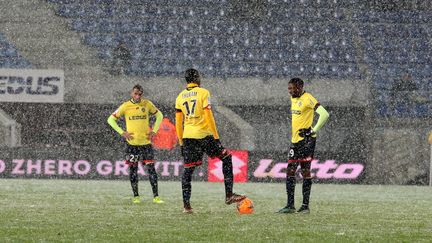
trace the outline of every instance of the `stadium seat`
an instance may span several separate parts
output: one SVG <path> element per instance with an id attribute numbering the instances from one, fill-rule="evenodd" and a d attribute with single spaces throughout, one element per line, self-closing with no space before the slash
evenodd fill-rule
<path id="1" fill-rule="evenodd" d="M 390 89 L 394 80 L 401 77 L 405 72 L 409 71 L 421 90 L 427 90 L 431 91 L 430 82 L 426 77 L 430 75 L 431 70 L 429 65 L 430 61 L 430 45 L 425 38 L 428 34 L 427 30 L 422 24 L 428 14 L 424 12 L 403 11 L 403 10 L 398 12 L 355 11 L 353 17 L 360 31 L 360 36 L 364 39 L 365 45 L 365 62 L 370 65 L 374 82 L 378 89 Z M 402 103 L 396 110 L 386 112 L 390 116 L 405 117 L 414 116 L 423 117 L 425 113 L 427 106 L 420 106 L 410 113 Z M 379 108 L 378 114 L 383 115 L 383 109 Z M 377 66 L 378 62 L 382 65 Z"/>
<path id="2" fill-rule="evenodd" d="M 351 34 L 348 30 L 348 25 L 335 24 L 331 21 L 338 20 L 342 21 L 346 18 L 344 11 L 339 8 L 311 8 L 315 3 L 284 2 L 281 4 L 292 5 L 305 8 L 303 12 L 290 8 L 282 8 L 277 6 L 280 2 L 272 4 L 269 10 L 270 16 L 277 16 L 283 21 L 279 23 L 269 22 L 256 23 L 234 21 L 225 17 L 229 6 L 228 1 L 210 1 L 206 4 L 200 2 L 186 7 L 176 1 L 165 4 L 146 4 L 134 1 L 115 2 L 107 0 L 91 0 L 87 2 L 79 0 L 51 0 L 60 5 L 56 12 L 60 15 L 72 19 L 71 28 L 76 31 L 85 33 L 83 42 L 89 45 L 111 49 L 107 51 L 101 50 L 99 57 L 104 58 L 112 58 L 110 51 L 122 40 L 135 52 L 143 52 L 139 54 L 135 54 L 133 58 L 153 58 L 160 55 L 145 52 L 150 48 L 170 47 L 171 51 L 167 53 L 162 51 L 162 55 L 166 56 L 165 60 L 183 59 L 188 60 L 194 59 L 199 60 L 203 66 L 207 65 L 206 58 L 214 58 L 221 61 L 245 61 L 251 63 L 240 67 L 233 65 L 224 65 L 225 68 L 234 68 L 230 73 L 245 76 L 268 71 L 267 76 L 278 76 L 283 74 L 283 62 L 298 62 L 302 60 L 313 63 L 354 63 L 355 57 Z M 338 51 L 326 57 L 322 53 L 329 48 Z M 317 6 L 338 6 L 332 1 L 325 3 L 320 2 Z M 297 21 L 292 22 L 293 17 L 297 14 L 306 22 Z M 305 74 L 312 74 L 314 69 L 304 68 Z M 212 21 L 203 21 L 203 16 Z M 332 72 L 330 68 L 326 75 Z M 198 37 L 194 36 L 199 33 Z"/>
<path id="3" fill-rule="evenodd" d="M 103 0 L 48 0 L 58 5 L 57 14 L 71 20 L 71 29 L 83 33 L 83 43 L 100 48 L 99 57 L 110 60 L 112 50 L 121 40 L 133 51 L 133 63 L 131 67 L 131 75 L 173 75 L 189 65 L 200 67 L 211 75 L 220 75 L 224 77 L 289 77 L 294 74 L 308 77 L 325 78 L 355 79 L 363 77 L 359 67 L 359 61 L 365 63 L 372 72 L 372 78 L 377 88 L 389 89 L 393 80 L 399 77 L 407 70 L 411 70 L 415 79 L 423 79 L 430 76 L 430 44 L 427 37 L 432 31 L 426 24 L 432 15 L 428 12 L 406 10 L 381 12 L 369 9 L 355 0 L 346 1 L 328 0 L 270 0 L 266 2 L 266 9 L 259 21 L 249 21 L 232 13 L 232 3 L 228 1 L 205 0 L 207 1 L 189 0 L 186 5 L 180 0 L 166 0 L 157 2 L 132 0 L 123 1 Z M 356 44 L 354 40 L 357 33 L 351 29 L 353 24 L 358 28 L 363 45 Z M 353 8 L 352 18 L 348 19 L 346 8 Z M 392 114 L 403 114 L 403 111 L 391 111 Z M 2 51 L 0 55 L 5 55 L 6 51 Z M 365 54 L 359 58 L 358 53 Z M 430 87 L 425 84 L 421 87 Z"/>
<path id="4" fill-rule="evenodd" d="M 2 33 L 0 33 L 0 68 L 31 68 L 31 63 L 20 55 L 19 52 L 15 46 L 11 43 L 9 41 L 6 36 Z"/>

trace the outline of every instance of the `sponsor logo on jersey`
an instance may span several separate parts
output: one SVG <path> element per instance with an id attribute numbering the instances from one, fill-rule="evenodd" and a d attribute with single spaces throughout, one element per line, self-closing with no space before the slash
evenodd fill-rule
<path id="1" fill-rule="evenodd" d="M 145 115 L 138 115 L 134 116 L 129 116 L 128 119 L 131 120 L 140 120 L 145 119 L 148 117 Z"/>

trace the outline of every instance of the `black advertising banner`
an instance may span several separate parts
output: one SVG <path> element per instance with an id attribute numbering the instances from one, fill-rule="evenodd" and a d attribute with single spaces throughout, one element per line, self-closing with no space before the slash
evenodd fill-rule
<path id="1" fill-rule="evenodd" d="M 0 178 L 48 178 L 71 179 L 128 179 L 128 168 L 124 161 L 122 151 L 106 150 L 91 150 L 64 148 L 53 148 L 33 149 L 29 148 L 3 149 L 0 158 Z M 261 152 L 233 151 L 233 172 L 238 182 L 281 182 L 285 180 L 287 164 L 287 154 L 282 152 Z M 343 159 L 339 156 L 326 153 L 318 153 L 312 164 L 312 175 L 316 181 L 329 182 L 360 182 L 364 176 L 364 162 L 359 160 Z M 171 152 L 156 151 L 155 166 L 161 180 L 181 180 L 183 165 L 179 151 L 175 150 Z M 209 181 L 223 181 L 223 174 L 220 170 L 222 166 L 218 166 L 218 160 L 210 160 L 211 164 L 209 168 L 206 158 L 204 163 L 194 174 L 194 180 Z M 147 178 L 145 166 L 140 165 L 138 172 L 141 178 Z"/>
<path id="2" fill-rule="evenodd" d="M 52 148 L 34 149 L 28 148 L 8 149 L 2 148 L 2 152 L 0 158 L 0 178 L 48 178 L 71 179 L 128 179 L 128 166 L 125 164 L 122 151 L 106 150 L 93 150 L 62 148 Z M 155 168 L 158 173 L 161 180 L 180 180 L 183 168 L 183 164 L 177 150 L 169 153 L 156 152 Z M 207 167 L 205 163 L 194 174 L 194 180 L 207 180 Z M 145 166 L 139 165 L 138 173 L 141 178 L 145 178 L 148 176 Z"/>

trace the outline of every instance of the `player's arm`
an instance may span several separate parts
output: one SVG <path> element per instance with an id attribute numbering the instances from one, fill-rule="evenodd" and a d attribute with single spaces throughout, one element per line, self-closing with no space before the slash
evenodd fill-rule
<path id="1" fill-rule="evenodd" d="M 156 113 L 152 114 L 153 115 L 156 117 L 155 124 L 154 122 L 153 130 L 152 130 L 155 135 L 158 131 L 160 127 L 160 125 L 163 119 L 163 115 L 161 111 L 159 110 L 157 110 Z"/>
<path id="2" fill-rule="evenodd" d="M 107 120 L 108 124 L 118 133 L 123 137 L 128 140 L 133 139 L 133 133 L 129 133 L 129 132 L 123 130 L 117 123 L 118 117 L 117 119 L 114 115 L 110 115 L 108 119 Z"/>
<path id="3" fill-rule="evenodd" d="M 319 114 L 319 117 L 317 122 L 313 128 L 312 129 L 314 133 L 318 132 L 324 125 L 327 121 L 329 117 L 329 113 L 327 111 L 323 106 L 319 105 L 318 106 L 315 111 L 316 112 Z"/>
<path id="4" fill-rule="evenodd" d="M 204 108 L 204 118 L 207 123 L 208 124 L 209 124 L 210 129 L 215 139 L 219 139 L 219 135 L 217 130 L 215 120 L 211 109 L 210 106 L 206 106 L 208 107 Z"/>
<path id="5" fill-rule="evenodd" d="M 183 113 L 180 109 L 176 109 L 175 123 L 176 131 L 178 139 L 178 141 L 181 147 L 183 144 L 183 139 L 182 141 L 183 135 L 183 123 L 184 117 Z"/>
<path id="6" fill-rule="evenodd" d="M 210 93 L 207 91 L 206 91 L 203 96 L 203 106 L 204 118 L 210 129 L 212 133 L 214 138 L 218 140 L 219 139 L 219 135 L 217 130 L 215 121 L 211 108 Z"/>
<path id="7" fill-rule="evenodd" d="M 114 115 L 110 115 L 107 120 L 108 124 L 118 133 L 121 135 L 124 133 L 123 129 L 117 124 L 117 120 L 118 120 Z"/>

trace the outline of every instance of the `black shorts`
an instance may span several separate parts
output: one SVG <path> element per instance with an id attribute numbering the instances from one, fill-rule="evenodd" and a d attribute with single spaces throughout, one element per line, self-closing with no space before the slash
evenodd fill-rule
<path id="1" fill-rule="evenodd" d="M 204 153 L 205 153 L 210 157 L 214 158 L 215 157 L 222 157 L 228 153 L 224 147 L 216 140 L 215 140 L 213 136 L 208 136 L 201 139 L 183 138 L 183 147 L 184 167 L 188 167 L 197 166 L 201 165 Z"/>
<path id="2" fill-rule="evenodd" d="M 316 141 L 316 138 L 305 138 L 297 143 L 293 143 L 290 148 L 289 153 L 288 163 L 299 162 L 311 162 L 313 159 Z"/>
<path id="3" fill-rule="evenodd" d="M 137 166 L 139 162 L 143 162 L 141 163 L 146 164 L 154 163 L 154 155 L 153 148 L 151 144 L 143 145 L 133 145 L 127 144 L 125 154 L 126 161 L 124 162 L 130 166 Z"/>

